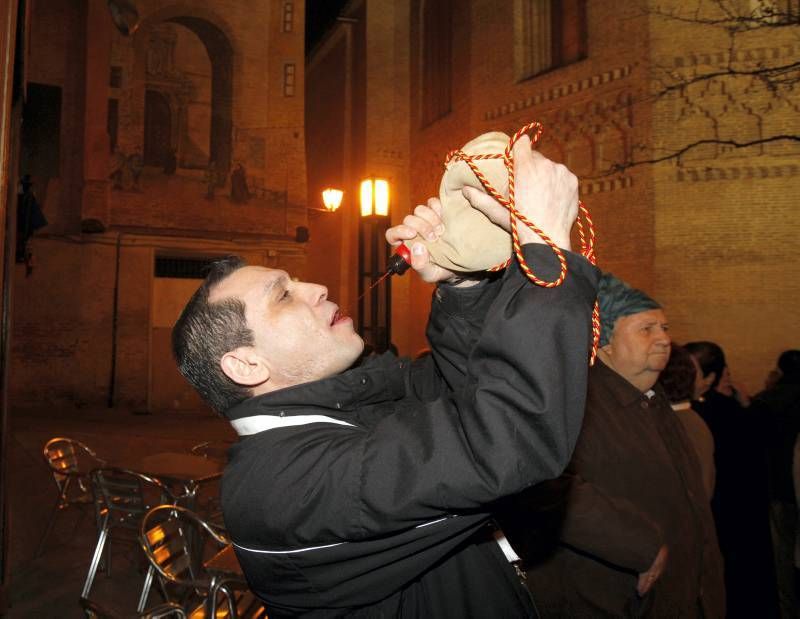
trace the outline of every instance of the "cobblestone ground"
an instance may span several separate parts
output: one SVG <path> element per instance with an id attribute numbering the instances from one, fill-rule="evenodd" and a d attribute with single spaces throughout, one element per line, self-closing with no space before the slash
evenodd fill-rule
<path id="1" fill-rule="evenodd" d="M 5 616 L 12 619 L 31 618 L 78 618 L 83 616 L 78 601 L 97 536 L 92 515 L 73 508 L 60 514 L 42 555 L 34 559 L 36 548 L 43 534 L 57 494 L 53 479 L 42 459 L 42 446 L 50 437 L 63 436 L 77 439 L 91 447 L 110 464 L 162 452 L 188 452 L 192 445 L 209 440 L 233 440 L 235 436 L 226 422 L 209 412 L 171 412 L 140 415 L 118 409 L 18 409 L 11 411 L 7 479 L 10 505 L 9 522 L 10 606 Z M 120 541 L 112 545 L 111 576 L 98 572 L 90 597 L 125 616 L 133 616 L 145 574 L 145 559 L 137 544 Z M 155 592 L 150 598 L 150 605 L 159 602 Z"/>

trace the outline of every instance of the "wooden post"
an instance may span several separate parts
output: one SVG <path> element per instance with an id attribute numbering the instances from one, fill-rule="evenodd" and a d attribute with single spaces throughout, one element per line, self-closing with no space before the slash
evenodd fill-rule
<path id="1" fill-rule="evenodd" d="M 9 579 L 10 574 L 7 558 L 9 533 L 6 474 L 8 455 L 8 371 L 12 272 L 15 256 L 16 204 L 19 142 L 24 86 L 24 53 L 17 52 L 26 44 L 24 39 L 26 8 L 25 0 L 0 2 L 0 99 L 0 247 L 3 260 L 0 276 L 0 287 L 2 303 L 0 318 L 0 615 L 4 615 L 8 604 Z"/>

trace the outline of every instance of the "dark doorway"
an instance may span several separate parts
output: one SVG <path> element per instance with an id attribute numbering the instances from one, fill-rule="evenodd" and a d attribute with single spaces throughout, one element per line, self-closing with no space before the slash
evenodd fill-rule
<path id="1" fill-rule="evenodd" d="M 147 90 L 145 102 L 145 122 L 144 161 L 145 165 L 164 167 L 171 147 L 171 113 L 168 99 L 162 94 L 153 90 Z"/>
<path id="2" fill-rule="evenodd" d="M 23 117 L 21 148 L 20 174 L 30 174 L 35 184 L 34 189 L 41 205 L 44 203 L 48 179 L 60 176 L 60 129 L 62 92 L 59 87 L 33 83 L 28 83 L 27 98 L 24 108 Z"/>

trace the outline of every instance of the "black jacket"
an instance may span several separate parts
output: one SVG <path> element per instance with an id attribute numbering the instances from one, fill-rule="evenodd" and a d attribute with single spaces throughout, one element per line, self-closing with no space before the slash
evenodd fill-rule
<path id="1" fill-rule="evenodd" d="M 783 501 L 792 504 L 796 503 L 792 472 L 795 441 L 800 430 L 800 380 L 783 377 L 773 387 L 758 394 L 753 400 L 749 416 L 752 421 L 749 425 L 751 434 L 754 426 L 765 425 L 770 497 L 772 501 Z"/>
<path id="2" fill-rule="evenodd" d="M 494 542 L 488 540 L 486 504 L 561 473 L 568 462 L 580 428 L 585 398 L 591 312 L 599 272 L 578 255 L 568 254 L 570 272 L 563 286 L 548 290 L 529 284 L 515 263 L 502 276 L 467 290 L 440 284 L 434 297 L 428 330 L 433 356 L 412 364 L 387 354 L 334 377 L 255 397 L 227 412 L 233 423 L 292 423 L 291 417 L 317 415 L 302 425 L 278 427 L 246 436 L 232 449 L 221 489 L 225 521 L 251 588 L 266 602 L 271 617 L 293 616 L 426 617 L 522 617 L 534 612 L 528 596 Z M 545 277 L 557 274 L 558 266 L 545 245 L 525 246 L 526 258 Z"/>

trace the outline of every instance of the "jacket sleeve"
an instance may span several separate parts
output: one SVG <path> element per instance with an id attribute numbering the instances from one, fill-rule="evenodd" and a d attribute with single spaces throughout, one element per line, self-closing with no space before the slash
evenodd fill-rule
<path id="1" fill-rule="evenodd" d="M 647 571 L 663 543 L 663 535 L 658 525 L 632 503 L 625 499 L 610 496 L 597 486 L 575 474 L 569 477 L 570 485 L 561 534 L 561 543 L 612 564 L 639 573 Z"/>
<path id="2" fill-rule="evenodd" d="M 580 441 L 568 471 L 558 479 L 545 482 L 499 502 L 495 508 L 495 516 L 512 546 L 519 556 L 532 565 L 550 556 L 559 545 L 567 546 L 580 553 L 637 573 L 647 571 L 663 542 L 663 535 L 659 526 L 629 500 L 612 496 L 574 470 L 580 446 Z"/>
<path id="3" fill-rule="evenodd" d="M 345 537 L 366 536 L 386 530 L 388 521 L 399 527 L 423 523 L 447 513 L 478 509 L 495 499 L 521 491 L 528 486 L 560 475 L 569 461 L 581 425 L 586 394 L 592 306 L 596 296 L 598 271 L 579 255 L 568 254 L 569 275 L 561 286 L 548 289 L 531 284 L 516 264 L 507 269 L 498 287 L 492 290 L 485 321 L 467 358 L 463 387 L 430 402 L 407 404 L 406 408 L 384 418 L 360 438 L 357 447 L 344 435 L 338 449 L 331 444 L 332 474 L 334 470 L 355 487 L 352 498 L 359 503 Z M 553 278 L 558 272 L 558 263 L 545 245 L 524 246 L 526 258 L 541 277 Z M 447 297 L 437 300 L 446 306 Z"/>
<path id="4" fill-rule="evenodd" d="M 489 302 L 473 345 L 466 355 L 462 386 L 425 401 L 408 392 L 390 405 L 393 410 L 366 427 L 340 426 L 323 431 L 309 426 L 290 468 L 282 471 L 282 485 L 306 490 L 292 505 L 292 521 L 305 523 L 294 530 L 297 544 L 355 541 L 417 526 L 451 515 L 485 510 L 490 502 L 561 474 L 568 463 L 580 429 L 585 404 L 591 329 L 591 314 L 600 272 L 581 256 L 567 254 L 569 272 L 562 286 L 548 289 L 531 284 L 516 264 L 509 267 L 495 287 L 487 288 Z M 524 246 L 526 258 L 540 277 L 557 277 L 559 264 L 545 245 Z M 440 310 L 445 321 L 450 319 L 448 290 L 434 300 L 434 322 Z M 413 380 L 407 370 L 406 381 Z"/>
<path id="5" fill-rule="evenodd" d="M 467 361 L 481 334 L 485 318 L 493 301 L 502 286 L 502 278 L 497 274 L 491 274 L 473 287 L 460 288 L 446 284 L 440 284 L 435 291 L 426 335 L 431 347 L 431 353 L 438 372 L 450 390 L 462 388 L 467 374 Z"/>

